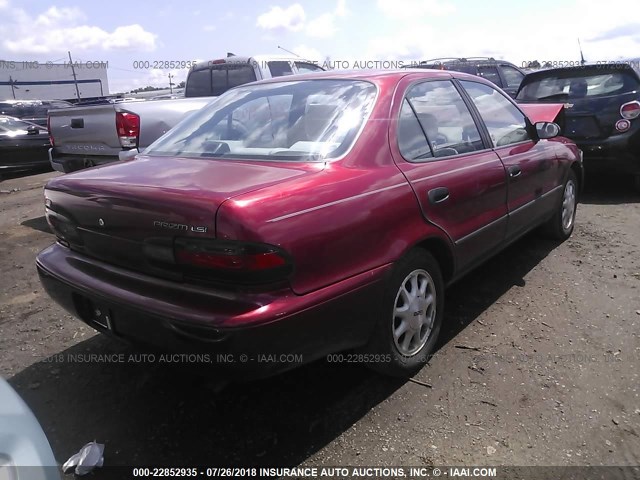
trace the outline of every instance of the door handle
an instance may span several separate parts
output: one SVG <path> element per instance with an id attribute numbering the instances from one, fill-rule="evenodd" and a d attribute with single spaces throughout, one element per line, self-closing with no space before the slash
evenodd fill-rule
<path id="1" fill-rule="evenodd" d="M 438 187 L 430 190 L 429 189 L 428 196 L 429 201 L 433 204 L 437 204 L 446 201 L 449 197 L 449 192 L 448 188 L 444 187 Z"/>
<path id="2" fill-rule="evenodd" d="M 514 165 L 508 167 L 508 170 L 510 178 L 516 178 L 521 175 L 522 172 L 520 167 L 516 165 Z"/>

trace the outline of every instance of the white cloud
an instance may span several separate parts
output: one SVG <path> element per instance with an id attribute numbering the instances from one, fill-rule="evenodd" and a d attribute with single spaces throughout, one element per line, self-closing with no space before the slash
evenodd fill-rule
<path id="1" fill-rule="evenodd" d="M 457 27 L 455 22 L 434 22 L 427 25 L 418 15 L 413 19 L 406 18 L 401 25 L 390 33 L 370 39 L 364 55 L 368 59 L 421 60 L 444 57 L 489 56 L 510 61 L 520 66 L 527 61 L 580 60 L 577 38 L 581 39 L 583 52 L 587 61 L 594 61 L 637 57 L 640 50 L 640 35 L 634 34 L 633 21 L 626 19 L 619 13 L 637 8 L 636 0 L 623 0 L 613 9 L 602 9 L 599 0 L 575 0 L 552 9 L 531 10 L 525 18 L 514 18 L 509 21 L 503 21 L 504 17 L 496 20 L 500 22 L 500 28 L 487 28 L 486 23 L 481 21 Z M 378 6 L 382 9 L 396 5 L 395 10 L 403 10 L 406 5 L 418 0 L 378 0 Z M 523 24 L 535 26 L 535 33 L 523 34 Z M 432 1 L 419 1 L 420 5 L 429 5 Z M 572 22 L 567 22 L 566 18 L 573 18 Z M 447 11 L 440 9 L 441 14 Z"/>
<path id="2" fill-rule="evenodd" d="M 377 0 L 377 6 L 382 12 L 386 16 L 394 18 L 403 18 L 414 19 L 418 17 L 429 16 L 440 16 L 449 14 L 455 11 L 455 7 L 447 0 Z"/>
<path id="3" fill-rule="evenodd" d="M 64 53 L 68 50 L 75 52 L 94 50 L 108 51 L 112 50 L 147 51 L 154 50 L 157 46 L 157 35 L 147 31 L 138 24 L 120 26 L 109 32 L 98 26 L 82 24 L 87 18 L 79 8 L 57 7 L 53 6 L 34 18 L 24 10 L 17 8 L 11 9 L 5 16 L 10 20 L 0 27 L 0 55 L 5 52 L 15 55 L 20 55 Z"/>
<path id="4" fill-rule="evenodd" d="M 337 31 L 335 20 L 349 15 L 346 5 L 346 0 L 338 0 L 337 4 L 334 10 L 321 14 L 311 20 L 306 20 L 306 15 L 303 7 L 297 3 L 293 4 L 286 8 L 278 6 L 272 6 L 269 11 L 260 15 L 257 20 L 257 25 L 262 28 L 268 30 L 275 30 L 304 31 L 308 36 L 318 38 L 325 38 L 332 37 Z"/>
<path id="5" fill-rule="evenodd" d="M 314 61 L 320 62 L 326 57 L 320 51 L 314 48 L 301 44 L 291 50 L 304 59 Z"/>
<path id="6" fill-rule="evenodd" d="M 339 17 L 344 17 L 348 15 L 350 13 L 346 6 L 346 0 L 338 0 L 338 3 L 335 11 L 335 15 Z"/>
<path id="7" fill-rule="evenodd" d="M 0 0 L 0 9 L 4 9 L 4 8 L 8 7 L 9 3 L 8 0 Z"/>
<path id="8" fill-rule="evenodd" d="M 281 29 L 295 31 L 299 31 L 304 28 L 305 16 L 304 8 L 300 4 L 296 3 L 286 8 L 287 9 L 277 6 L 272 7 L 269 11 L 260 15 L 257 20 L 257 26 L 269 30 L 279 30 Z"/>
<path id="9" fill-rule="evenodd" d="M 212 32 L 216 30 L 216 26 L 214 25 L 206 25 L 203 27 L 203 31 L 208 32 Z"/>
<path id="10" fill-rule="evenodd" d="M 336 28 L 334 22 L 335 17 L 333 13 L 325 13 L 315 18 L 307 23 L 305 29 L 306 33 L 311 37 L 326 38 L 333 36 L 335 34 Z"/>
<path id="11" fill-rule="evenodd" d="M 35 21 L 35 26 L 40 27 L 51 27 L 65 23 L 71 24 L 86 20 L 86 17 L 81 10 L 75 7 L 65 7 L 59 8 L 55 6 L 51 6 L 45 13 L 39 14 Z"/>

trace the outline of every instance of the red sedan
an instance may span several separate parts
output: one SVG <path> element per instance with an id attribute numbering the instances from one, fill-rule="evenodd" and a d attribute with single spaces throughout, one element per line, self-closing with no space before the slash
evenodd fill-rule
<path id="1" fill-rule="evenodd" d="M 539 106 L 528 116 L 500 89 L 478 77 L 449 71 L 405 71 L 318 73 L 258 82 L 233 89 L 173 128 L 132 161 L 90 169 L 50 180 L 45 188 L 46 214 L 58 241 L 37 255 L 37 268 L 46 290 L 58 302 L 89 325 L 115 337 L 176 352 L 198 352 L 200 360 L 229 367 L 225 372 L 269 374 L 351 348 L 350 357 L 393 375 L 412 375 L 428 360 L 443 323 L 445 287 L 525 233 L 543 224 L 558 240 L 571 236 L 582 173 L 581 152 L 548 120 L 555 118 L 556 106 Z"/>

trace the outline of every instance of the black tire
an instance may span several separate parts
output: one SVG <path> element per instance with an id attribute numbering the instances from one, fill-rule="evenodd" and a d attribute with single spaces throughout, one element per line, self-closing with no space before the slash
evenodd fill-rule
<path id="1" fill-rule="evenodd" d="M 563 241 L 569 238 L 573 231 L 575 224 L 575 219 L 578 201 L 578 184 L 576 176 L 574 172 L 570 169 L 568 177 L 563 187 L 561 199 L 552 218 L 545 224 L 545 231 L 549 237 L 558 240 Z M 572 210 L 570 213 L 570 222 L 563 212 L 567 209 L 567 215 L 570 208 L 570 201 L 567 196 L 570 195 L 570 189 L 573 193 Z"/>
<path id="2" fill-rule="evenodd" d="M 640 193 L 640 174 L 634 176 L 634 187 L 636 192 Z"/>
<path id="3" fill-rule="evenodd" d="M 427 362 L 436 344 L 441 327 L 444 310 L 444 284 L 439 265 L 432 255 L 423 249 L 414 249 L 397 262 L 389 279 L 383 298 L 381 313 L 369 343 L 364 349 L 375 361 L 367 362 L 367 366 L 381 373 L 399 377 L 414 376 Z M 400 317 L 396 311 L 407 298 L 401 291 L 403 286 L 407 292 L 414 289 L 418 294 L 411 305 L 407 304 L 409 311 L 415 310 L 410 317 Z M 395 336 L 394 331 L 403 321 L 408 329 L 404 335 Z M 401 351 L 407 335 L 411 335 L 407 349 Z M 436 299 L 429 303 L 428 299 L 431 294 Z M 417 282 L 412 283 L 413 276 Z M 420 287 L 426 291 L 422 293 Z"/>

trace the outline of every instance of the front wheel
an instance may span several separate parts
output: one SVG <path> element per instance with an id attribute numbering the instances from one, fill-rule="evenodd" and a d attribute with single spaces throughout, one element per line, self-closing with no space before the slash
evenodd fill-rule
<path id="1" fill-rule="evenodd" d="M 562 198 L 553 217 L 549 221 L 546 225 L 546 231 L 552 238 L 563 241 L 570 237 L 573 231 L 575 223 L 575 218 L 578 200 L 578 187 L 576 175 L 573 171 L 570 171 L 567 179 L 564 185 Z"/>
<path id="2" fill-rule="evenodd" d="M 383 299 L 384 307 L 366 351 L 377 354 L 381 360 L 368 365 L 373 369 L 385 374 L 403 377 L 415 375 L 427 362 L 434 348 L 441 328 L 444 306 L 444 285 L 439 265 L 432 255 L 420 248 L 410 252 L 395 265 Z"/>

